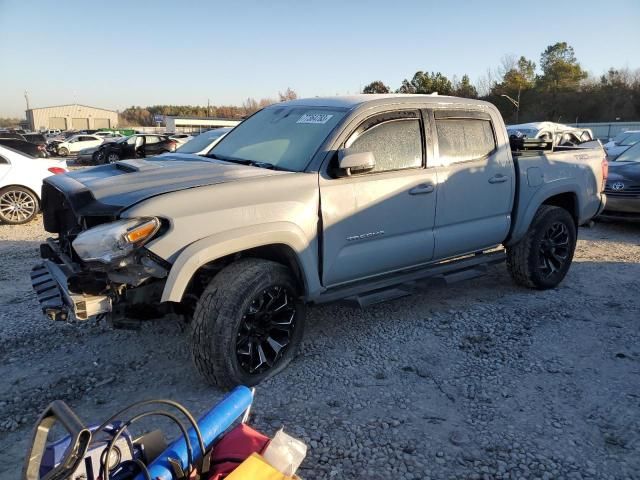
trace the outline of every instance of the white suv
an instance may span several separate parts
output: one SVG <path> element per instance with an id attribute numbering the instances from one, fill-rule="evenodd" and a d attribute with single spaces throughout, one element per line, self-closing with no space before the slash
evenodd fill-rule
<path id="1" fill-rule="evenodd" d="M 57 145 L 57 154 L 63 157 L 68 155 L 71 153 L 76 153 L 83 149 L 100 146 L 104 141 L 104 139 L 95 135 L 81 134 L 79 135 L 75 135 L 65 141 Z"/>

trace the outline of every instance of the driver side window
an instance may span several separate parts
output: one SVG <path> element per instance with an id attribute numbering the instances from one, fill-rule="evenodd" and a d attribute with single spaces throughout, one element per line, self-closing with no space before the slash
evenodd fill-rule
<path id="1" fill-rule="evenodd" d="M 357 131 L 345 145 L 350 150 L 356 152 L 373 152 L 376 164 L 370 172 L 380 172 L 422 167 L 423 161 L 423 146 L 420 122 L 418 118 L 393 118 L 375 122 L 375 120 L 366 122 L 371 126 L 366 126 L 362 131 Z"/>

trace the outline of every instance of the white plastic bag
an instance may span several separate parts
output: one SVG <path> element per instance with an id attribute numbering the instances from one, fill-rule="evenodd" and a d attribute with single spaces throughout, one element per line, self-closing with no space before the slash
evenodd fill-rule
<path id="1" fill-rule="evenodd" d="M 262 455 L 266 461 L 278 471 L 287 476 L 292 477 L 296 472 L 306 455 L 307 447 L 303 442 L 290 436 L 280 429 L 275 435 L 268 445 Z"/>

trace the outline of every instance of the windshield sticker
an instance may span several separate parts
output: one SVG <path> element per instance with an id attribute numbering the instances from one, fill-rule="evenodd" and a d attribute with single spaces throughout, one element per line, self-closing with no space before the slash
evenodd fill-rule
<path id="1" fill-rule="evenodd" d="M 334 116 L 331 114 L 307 113 L 300 117 L 300 119 L 295 123 L 302 124 L 325 124 Z"/>

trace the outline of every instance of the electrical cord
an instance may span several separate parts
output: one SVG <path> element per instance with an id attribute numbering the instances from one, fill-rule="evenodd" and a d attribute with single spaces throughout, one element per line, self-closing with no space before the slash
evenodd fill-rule
<path id="1" fill-rule="evenodd" d="M 135 408 L 153 404 L 168 405 L 180 411 L 187 419 L 195 431 L 202 456 L 205 457 L 205 451 L 206 451 L 202 435 L 196 420 L 186 408 L 177 402 L 171 400 L 161 399 L 150 399 L 152 400 L 147 400 L 136 402 L 124 408 L 112 416 L 100 425 L 95 431 L 101 432 L 111 423 L 122 416 L 126 412 Z"/>
<path id="2" fill-rule="evenodd" d="M 101 458 L 100 477 L 104 480 L 109 480 L 109 460 L 113 447 L 122 434 L 130 425 L 143 418 L 150 416 L 162 416 L 170 419 L 178 426 L 186 442 L 188 462 L 187 471 L 189 472 L 193 465 L 193 453 L 191 443 L 186 429 L 180 420 L 174 414 L 160 410 L 156 410 L 154 411 L 144 412 L 133 417 L 129 420 L 121 425 L 108 442 L 105 455 Z M 136 459 L 136 460 L 144 465 L 140 460 Z"/>
<path id="3" fill-rule="evenodd" d="M 121 462 L 120 466 L 123 467 L 129 464 L 133 464 L 137 466 L 140 471 L 144 476 L 146 480 L 153 480 L 147 467 L 141 460 L 137 459 L 132 459 L 134 460 L 127 460 L 123 462 Z"/>

